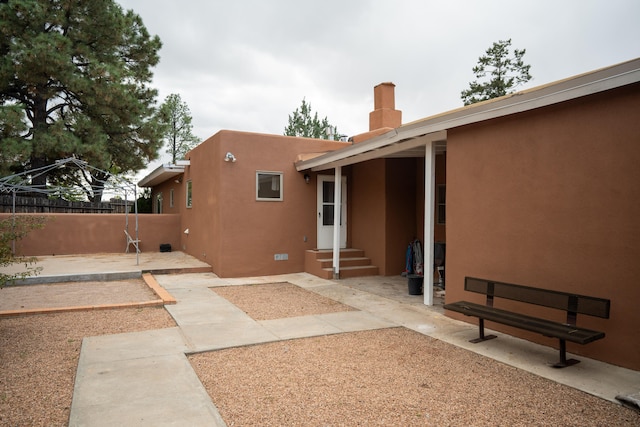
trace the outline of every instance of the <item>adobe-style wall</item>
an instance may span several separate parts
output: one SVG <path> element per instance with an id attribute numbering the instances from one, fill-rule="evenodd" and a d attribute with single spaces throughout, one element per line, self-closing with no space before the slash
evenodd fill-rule
<path id="1" fill-rule="evenodd" d="M 192 181 L 193 195 L 192 208 L 183 209 L 181 228 L 181 246 L 184 251 L 212 265 L 215 273 L 222 277 L 245 277 L 255 275 L 269 275 L 304 271 L 304 255 L 306 250 L 315 248 L 317 239 L 316 174 L 311 173 L 309 184 L 304 181 L 304 174 L 296 171 L 294 164 L 299 154 L 329 151 L 343 147 L 348 143 L 231 131 L 221 131 L 195 148 L 188 154 L 191 164 L 185 171 L 184 182 Z M 256 201 L 256 171 L 283 172 L 283 201 Z M 236 162 L 224 162 L 224 155 L 229 151 L 237 158 Z M 275 254 L 286 254 L 287 260 L 274 260 Z M 189 235 L 183 232 L 189 228 Z"/>
<path id="2" fill-rule="evenodd" d="M 353 165 L 351 187 L 352 201 L 349 207 L 352 217 L 350 224 L 352 240 L 351 247 L 363 249 L 374 265 L 378 266 L 380 275 L 399 275 L 405 268 L 405 256 L 408 243 L 417 236 L 416 211 L 416 184 L 417 164 L 421 159 L 407 158 L 409 159 L 378 159 Z"/>
<path id="3" fill-rule="evenodd" d="M 434 210 L 434 241 L 440 243 L 446 243 L 446 223 L 438 223 L 437 212 L 437 187 L 440 185 L 446 185 L 446 171 L 447 167 L 446 160 L 447 154 L 444 152 L 435 156 L 435 173 Z M 425 189 L 425 175 L 424 159 L 418 159 L 417 165 L 416 182 L 416 222 L 417 232 L 416 236 L 422 241 L 424 237 L 424 211 L 425 205 L 424 201 Z"/>
<path id="4" fill-rule="evenodd" d="M 25 237 L 17 242 L 16 251 L 18 255 L 35 256 L 105 253 L 124 253 L 126 248 L 126 237 L 124 233 L 126 221 L 126 214 L 72 214 L 37 214 L 46 218 L 45 226 L 41 229 L 34 229 Z M 141 251 L 158 252 L 160 244 L 168 243 L 172 245 L 172 249 L 178 248 L 180 242 L 179 235 L 180 219 L 178 215 L 164 215 L 138 214 L 138 236 L 141 241 L 140 246 Z M 129 233 L 135 237 L 135 215 L 129 213 Z M 0 214 L 0 219 L 10 218 L 12 214 Z"/>
<path id="5" fill-rule="evenodd" d="M 416 188 L 416 166 L 420 159 L 412 158 L 405 159 L 386 159 L 386 209 L 387 215 L 384 227 L 386 235 L 385 256 L 383 275 L 398 275 L 404 271 L 406 266 L 406 250 L 409 242 L 417 236 L 417 225 L 415 221 L 415 213 L 417 200 L 415 196 Z"/>
<path id="6" fill-rule="evenodd" d="M 153 188 L 152 199 L 152 212 L 157 213 L 158 196 L 162 196 L 162 214 L 180 214 L 185 206 L 185 199 L 184 194 L 186 190 L 186 184 L 184 179 L 181 175 L 177 177 L 166 181 Z M 171 195 L 173 191 L 173 206 L 171 203 Z"/>
<path id="7" fill-rule="evenodd" d="M 379 266 L 379 274 L 384 275 L 386 235 L 385 218 L 385 190 L 386 180 L 385 176 L 386 172 L 384 159 L 377 159 L 353 165 L 352 178 L 349 188 L 352 198 L 352 203 L 347 207 L 352 215 L 352 220 L 348 225 L 352 238 L 351 247 L 364 250 L 367 257 L 371 259 L 373 265 Z"/>
<path id="8" fill-rule="evenodd" d="M 636 370 L 640 369 L 640 311 L 637 306 L 640 296 L 638 281 L 640 274 L 640 122 L 636 114 L 640 109 L 640 85 L 633 86 L 512 117 L 449 131 L 447 145 L 447 303 L 463 299 L 484 303 L 482 296 L 463 292 L 464 276 L 472 276 L 611 299 L 611 317 L 607 320 L 578 315 L 578 325 L 606 332 L 606 338 L 584 346 L 568 343 L 568 351 Z M 534 341 L 557 347 L 557 341 L 490 323 L 489 327 Z M 469 318 L 448 313 L 452 317 L 472 322 Z"/>

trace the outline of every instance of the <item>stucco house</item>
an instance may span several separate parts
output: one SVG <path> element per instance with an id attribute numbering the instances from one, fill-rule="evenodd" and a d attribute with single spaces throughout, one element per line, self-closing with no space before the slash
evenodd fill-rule
<path id="1" fill-rule="evenodd" d="M 399 275 L 404 269 L 406 244 L 417 237 L 424 242 L 424 258 L 432 261 L 434 242 L 446 242 L 446 301 L 481 299 L 463 291 L 464 276 L 472 276 L 611 299 L 610 319 L 580 318 L 581 325 L 606 332 L 606 338 L 585 346 L 568 346 L 568 351 L 633 369 L 640 369 L 640 285 L 640 151 L 640 58 L 624 63 L 402 125 L 401 112 L 395 109 L 393 83 L 376 85 L 369 132 L 352 137 L 347 143 L 230 131 L 219 132 L 192 150 L 182 164 L 161 166 L 139 183 L 152 188 L 156 212 L 180 214 L 180 249 L 211 264 L 215 273 L 223 277 L 263 275 L 305 271 L 326 277 L 347 277 L 353 274 Z M 556 341 L 492 323 L 491 328 L 551 346 Z M 432 304 L 433 264 L 425 261 L 425 304 Z M 334 257 L 338 248 L 353 250 Z M 333 218 L 340 218 L 340 227 L 333 228 Z"/>

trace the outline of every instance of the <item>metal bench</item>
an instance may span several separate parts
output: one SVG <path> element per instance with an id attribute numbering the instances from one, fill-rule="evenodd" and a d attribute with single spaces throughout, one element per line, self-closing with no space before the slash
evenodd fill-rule
<path id="1" fill-rule="evenodd" d="M 560 360 L 552 366 L 559 368 L 570 366 L 580 361 L 566 358 L 566 341 L 574 342 L 583 345 L 606 337 L 604 332 L 590 330 L 576 326 L 577 314 L 583 314 L 608 319 L 610 310 L 610 300 L 544 289 L 530 287 L 470 277 L 466 277 L 464 290 L 486 295 L 486 305 L 463 301 L 443 305 L 445 309 L 479 318 L 479 337 L 469 341 L 475 343 L 495 338 L 495 335 L 484 335 L 484 321 L 486 320 L 542 334 L 542 335 L 559 339 Z M 566 323 L 562 323 L 495 308 L 494 303 L 494 298 L 500 298 L 557 309 L 566 312 Z"/>

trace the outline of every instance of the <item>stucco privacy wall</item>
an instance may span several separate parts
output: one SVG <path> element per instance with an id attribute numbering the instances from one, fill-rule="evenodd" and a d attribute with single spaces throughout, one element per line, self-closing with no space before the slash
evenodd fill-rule
<path id="1" fill-rule="evenodd" d="M 531 112 L 449 131 L 447 145 L 447 302 L 463 299 L 484 303 L 481 296 L 463 292 L 463 276 L 472 276 L 611 299 L 611 318 L 607 320 L 578 315 L 578 325 L 606 332 L 606 338 L 585 346 L 568 343 L 568 351 L 636 370 L 640 369 L 640 285 L 640 220 L 640 85 L 636 84 L 606 93 L 592 96 Z M 557 341 L 490 323 L 489 327 L 557 347 Z M 519 307 L 520 312 L 531 312 L 530 307 Z"/>
<path id="2" fill-rule="evenodd" d="M 352 202 L 348 207 L 353 219 L 348 225 L 352 235 L 351 247 L 365 250 L 366 256 L 371 259 L 372 264 L 378 266 L 380 275 L 384 275 L 383 267 L 385 259 L 386 229 L 384 225 L 386 220 L 385 211 L 385 199 L 386 171 L 384 159 L 377 159 L 353 165 L 351 182 L 349 188 Z"/>
<path id="3" fill-rule="evenodd" d="M 46 218 L 45 228 L 32 230 L 27 236 L 17 242 L 16 249 L 17 254 L 31 256 L 83 254 L 100 253 L 124 253 L 126 248 L 126 238 L 124 233 L 126 221 L 125 214 L 66 214 L 37 214 Z M 180 215 L 162 215 L 138 214 L 140 247 L 141 251 L 158 252 L 160 244 L 169 243 L 174 248 L 180 244 L 179 233 Z M 135 215 L 129 214 L 129 233 L 135 237 Z M 0 214 L 0 219 L 10 218 L 12 214 Z"/>
<path id="4" fill-rule="evenodd" d="M 413 158 L 405 159 L 386 159 L 386 193 L 385 198 L 386 218 L 384 226 L 386 237 L 384 269 L 382 275 L 398 275 L 405 270 L 407 245 L 413 239 L 417 237 L 417 226 L 415 214 L 416 210 L 416 164 L 419 159 Z"/>
<path id="5" fill-rule="evenodd" d="M 212 265 L 215 273 L 223 277 L 244 277 L 254 275 L 267 275 L 303 271 L 305 250 L 316 248 L 317 234 L 316 188 L 316 174 L 311 172 L 310 183 L 305 183 L 304 174 L 296 171 L 294 164 L 299 154 L 329 151 L 344 147 L 349 143 L 231 131 L 221 131 L 192 150 L 187 156 L 191 163 L 185 170 L 184 183 L 191 181 L 193 190 L 192 207 L 184 210 L 181 227 L 181 244 L 184 251 Z M 283 172 L 283 201 L 256 201 L 256 171 Z M 237 162 L 224 162 L 226 152 L 232 152 Z M 287 260 L 274 260 L 275 254 L 286 254 Z M 333 176 L 333 170 L 326 173 Z"/>

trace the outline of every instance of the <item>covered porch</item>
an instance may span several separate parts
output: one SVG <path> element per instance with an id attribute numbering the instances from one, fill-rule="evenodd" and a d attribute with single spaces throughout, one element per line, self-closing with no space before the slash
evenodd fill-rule
<path id="1" fill-rule="evenodd" d="M 347 204 L 346 222 L 348 226 L 346 250 L 353 248 L 361 249 L 377 268 L 384 279 L 395 278 L 396 288 L 400 294 L 407 294 L 407 278 L 399 276 L 405 269 L 405 255 L 408 243 L 416 239 L 421 240 L 423 253 L 424 296 L 421 303 L 428 305 L 434 305 L 434 276 L 434 244 L 446 242 L 445 226 L 446 130 L 408 137 L 400 137 L 396 129 L 374 139 L 353 145 L 347 148 L 296 163 L 297 170 L 302 173 L 327 175 L 332 172 L 336 183 L 346 178 L 348 198 L 344 197 L 342 186 L 335 186 L 332 200 L 339 201 L 333 205 L 335 218 L 340 218 L 343 203 Z M 352 268 L 339 254 L 345 250 L 345 246 L 341 246 L 340 227 L 333 227 L 333 247 L 330 251 L 332 279 L 344 279 L 353 277 Z"/>

